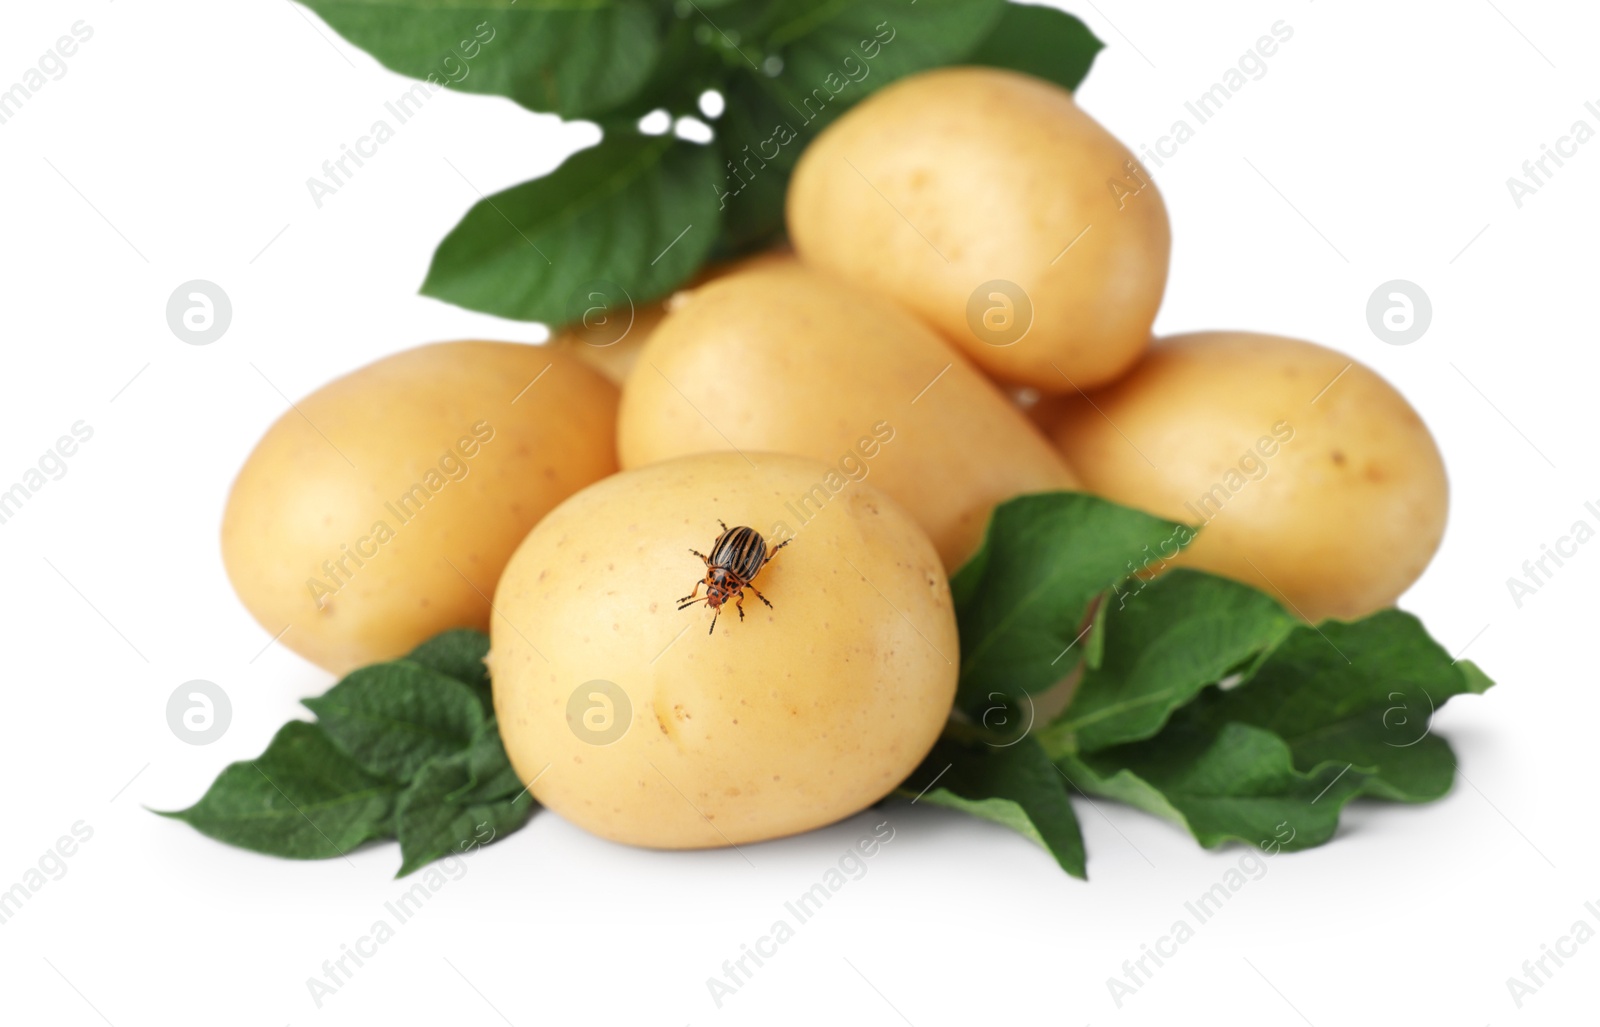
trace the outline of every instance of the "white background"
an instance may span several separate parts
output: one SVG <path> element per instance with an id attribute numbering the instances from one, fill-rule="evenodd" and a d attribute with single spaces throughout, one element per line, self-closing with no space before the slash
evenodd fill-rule
<path id="1" fill-rule="evenodd" d="M 1600 501 L 1594 442 L 1597 140 L 1517 208 L 1504 182 L 1577 120 L 1600 94 L 1592 50 L 1600 15 L 1591 5 L 1520 0 L 1408 3 L 1086 1 L 1074 7 L 1107 43 L 1079 98 L 1127 143 L 1151 143 L 1276 20 L 1295 29 L 1268 67 L 1155 174 L 1175 224 L 1172 276 L 1158 331 L 1250 327 L 1319 340 L 1376 367 L 1412 399 L 1440 439 L 1454 484 L 1451 522 L 1439 557 L 1402 604 L 1500 681 L 1488 696 L 1456 699 L 1433 725 L 1455 744 L 1464 774 L 1450 797 L 1424 808 L 1355 804 L 1331 846 L 1274 860 L 1119 1010 L 1105 984 L 1242 856 L 1238 848 L 1208 854 L 1172 826 L 1120 807 L 1080 803 L 1092 882 L 1075 882 L 1020 836 L 943 811 L 897 805 L 800 838 L 730 851 L 666 855 L 603 843 L 549 815 L 482 852 L 319 1010 L 305 986 L 401 894 L 392 844 L 321 864 L 280 861 L 230 849 L 144 810 L 189 805 L 227 761 L 250 757 L 330 678 L 271 641 L 233 597 L 218 557 L 218 522 L 231 477 L 259 435 L 294 398 L 375 357 L 430 340 L 475 336 L 536 341 L 542 328 L 481 317 L 415 295 L 434 245 L 476 197 L 548 169 L 593 134 L 490 97 L 439 94 L 319 210 L 304 185 L 407 86 L 286 0 L 217 3 L 81 0 L 7 5 L 0 34 L 0 85 L 9 85 L 80 18 L 95 34 L 0 132 L 0 483 L 10 484 L 80 418 L 95 436 L 0 534 L 4 712 L 0 720 L 0 888 L 10 887 L 79 819 L 94 835 L 0 933 L 0 1018 L 12 1024 L 557 1023 L 663 1024 L 1285 1023 L 1569 1024 L 1591 1019 L 1600 995 L 1600 943 L 1589 943 L 1517 1010 L 1504 983 L 1600 901 L 1593 775 L 1600 544 L 1587 546 L 1519 610 L 1505 581 Z M 875 822 L 887 816 L 896 838 L 719 1011 L 705 985 Z M 234 324 L 213 346 L 185 346 L 166 327 L 167 295 L 194 277 L 218 281 L 233 299 Z M 218 681 L 233 699 L 233 726 L 212 746 L 187 746 L 167 728 L 166 697 L 193 677 Z M 1433 326 L 1413 346 L 1384 345 L 1366 327 L 1368 294 L 1395 277 L 1419 282 L 1433 299 Z"/>

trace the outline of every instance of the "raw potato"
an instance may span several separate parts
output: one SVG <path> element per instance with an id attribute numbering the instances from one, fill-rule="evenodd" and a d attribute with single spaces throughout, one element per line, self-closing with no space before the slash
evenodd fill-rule
<path id="1" fill-rule="evenodd" d="M 614 440 L 617 388 L 584 365 L 547 347 L 474 341 L 434 344 L 395 354 L 337 380 L 302 400 L 267 431 L 239 473 L 223 516 L 222 547 L 228 574 L 245 606 L 280 643 L 335 674 L 402 654 L 437 632 L 464 625 L 488 629 L 488 598 L 515 546 L 546 512 L 577 490 L 615 471 Z"/>
<path id="2" fill-rule="evenodd" d="M 801 156 L 786 201 L 789 233 L 802 260 L 897 301 L 918 313 L 997 379 L 1057 393 L 1109 383 L 1131 366 L 1146 347 L 1167 279 L 1171 231 L 1162 197 L 1126 148 L 1079 108 L 1070 93 L 1053 84 L 1013 72 L 983 68 L 951 68 L 918 74 L 887 87 L 838 118 Z"/>
<path id="3" fill-rule="evenodd" d="M 1202 528 L 1192 546 L 1173 563 L 1201 568 L 1258 586 L 1280 597 L 1306 619 L 1355 618 L 1389 606 L 1420 576 L 1441 541 L 1448 504 L 1448 482 L 1439 452 L 1428 429 L 1405 399 L 1375 372 L 1334 351 L 1294 339 L 1239 332 L 1208 332 L 1159 340 L 1135 371 L 1115 385 L 1063 405 L 1054 416 L 1054 436 L 1092 492 Z"/>
<path id="4" fill-rule="evenodd" d="M 901 504 L 931 536 L 948 571 L 956 570 L 976 549 L 993 506 L 1018 494 L 1078 487 L 1065 462 L 1002 393 L 929 329 L 888 301 L 852 289 L 792 261 L 728 276 L 688 294 L 657 329 L 625 387 L 617 431 L 623 467 L 636 467 L 688 453 L 734 449 L 796 453 L 829 463 L 835 471 L 814 494 L 796 495 L 793 523 L 853 479 L 865 478 Z"/>
<path id="5" fill-rule="evenodd" d="M 906 513 L 870 486 L 854 483 L 801 528 L 787 507 L 829 472 L 827 466 L 790 455 L 705 453 L 622 473 L 582 491 L 545 518 L 516 552 L 500 582 L 491 637 L 494 698 L 506 753 L 539 802 L 592 833 L 623 842 L 661 848 L 699 848 L 760 841 L 823 826 L 866 808 L 902 782 L 931 748 L 948 718 L 957 678 L 957 631 L 946 577 L 930 542 Z M 754 581 L 773 608 L 747 593 L 743 621 L 730 603 L 709 635 L 713 612 L 703 604 L 677 609 L 707 568 L 689 549 L 710 553 L 720 519 L 761 531 L 771 544 L 798 531 Z"/>
<path id="6" fill-rule="evenodd" d="M 602 288 L 591 293 L 592 303 L 575 322 L 554 333 L 551 344 L 588 364 L 620 387 L 637 361 L 646 341 L 675 303 L 682 291 L 655 302 L 606 310 L 604 304 L 608 298 Z M 786 250 L 779 249 L 759 254 L 731 264 L 713 265 L 698 275 L 687 289 L 737 271 L 792 259 Z"/>

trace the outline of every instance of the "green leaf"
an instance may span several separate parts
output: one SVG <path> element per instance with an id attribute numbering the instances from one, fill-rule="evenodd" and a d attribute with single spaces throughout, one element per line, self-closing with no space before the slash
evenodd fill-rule
<path id="1" fill-rule="evenodd" d="M 522 828 L 530 817 L 536 804 L 526 791 L 482 801 L 456 799 L 472 790 L 474 755 L 469 751 L 429 761 L 419 772 L 415 782 L 401 795 L 397 807 L 398 834 L 403 862 L 397 876 L 401 878 L 444 856 L 465 853 Z"/>
<path id="2" fill-rule="evenodd" d="M 1067 782 L 1032 739 L 1024 738 L 1009 746 L 969 746 L 943 739 L 900 791 L 904 795 L 915 796 L 914 785 L 937 780 L 937 786 L 921 794 L 921 801 L 978 816 L 1023 834 L 1047 850 L 1068 874 L 1086 880 L 1084 840 L 1067 791 Z"/>
<path id="3" fill-rule="evenodd" d="M 1224 578 L 1185 569 L 1174 569 L 1136 591 L 1130 587 L 1109 600 L 1095 622 L 1102 629 L 1103 649 L 1097 666 L 1090 665 L 1065 712 L 1039 736 L 1047 751 L 1056 755 L 1075 749 L 1091 751 L 1156 735 L 1173 711 L 1190 702 L 1203 689 L 1278 644 L 1298 622 L 1267 594 Z"/>
<path id="4" fill-rule="evenodd" d="M 460 789 L 448 796 L 449 801 L 456 803 L 482 803 L 512 797 L 524 791 L 525 787 L 511 766 L 499 734 L 497 720 L 492 717 L 479 730 L 469 747 L 460 754 L 467 771 L 467 779 Z"/>
<path id="5" fill-rule="evenodd" d="M 369 772 L 402 784 L 410 781 L 427 760 L 465 750 L 486 720 L 483 706 L 472 686 L 408 660 L 398 660 L 355 670 L 322 696 L 303 701 L 318 716 L 320 725 L 329 738 Z"/>
<path id="6" fill-rule="evenodd" d="M 783 15 L 764 36 L 767 48 L 782 58 L 783 68 L 776 81 L 792 99 L 810 99 L 813 107 L 829 117 L 836 115 L 834 96 L 850 104 L 897 79 L 920 71 L 961 62 L 998 24 L 1007 5 L 1003 0 L 922 0 L 913 6 L 901 0 L 791 0 L 778 6 Z"/>
<path id="7" fill-rule="evenodd" d="M 1080 19 L 1050 7 L 1008 3 L 994 29 L 968 57 L 969 63 L 1013 70 L 1051 81 L 1069 90 L 1075 90 L 1086 76 L 1096 55 L 1105 46 Z"/>
<path id="8" fill-rule="evenodd" d="M 1291 851 L 1323 844 L 1333 836 L 1342 806 L 1360 792 L 1365 774 L 1344 764 L 1323 764 L 1306 773 L 1295 769 L 1288 745 L 1270 731 L 1239 724 L 1226 724 L 1219 732 L 1169 728 L 1154 739 L 1061 759 L 1062 770 L 1084 791 L 1121 801 L 1184 826 L 1208 849 L 1234 839 L 1255 846 Z"/>
<path id="9" fill-rule="evenodd" d="M 293 859 L 321 859 L 341 856 L 367 840 L 388 835 L 396 790 L 391 783 L 368 773 L 337 748 L 316 724 L 292 720 L 276 734 L 264 753 L 254 760 L 234 763 L 224 769 L 198 803 L 184 810 L 160 813 L 185 822 L 210 838 L 253 851 Z"/>
<path id="10" fill-rule="evenodd" d="M 490 643 L 488 636 L 482 632 L 471 629 L 455 629 L 440 634 L 418 646 L 406 658 L 435 672 L 453 678 L 470 686 L 479 697 L 485 713 L 493 713 L 491 683 L 488 667 L 485 661 L 489 651 Z"/>
<path id="11" fill-rule="evenodd" d="M 674 115 L 700 116 L 698 99 L 707 89 L 718 89 L 729 73 L 728 64 L 716 50 L 697 41 L 695 31 L 706 24 L 701 15 L 690 10 L 690 18 L 671 19 L 661 43 L 659 56 L 648 79 L 632 98 L 607 113 L 601 124 L 619 129 L 628 128 L 641 117 L 662 108 Z M 699 1 L 702 11 L 711 5 Z"/>
<path id="12" fill-rule="evenodd" d="M 576 153 L 550 174 L 480 200 L 438 246 L 422 290 L 425 294 L 474 310 L 509 318 L 564 324 L 572 319 L 575 295 L 588 283 L 602 278 L 622 287 L 636 304 L 662 297 L 689 278 L 701 264 L 719 232 L 717 149 L 663 137 L 610 134 L 599 145 Z"/>
<path id="13" fill-rule="evenodd" d="M 767 246 L 784 232 L 787 185 L 799 155 L 814 135 L 803 115 L 788 107 L 776 85 L 765 75 L 743 71 L 737 73 L 724 92 L 726 107 L 716 129 L 722 162 L 716 179 L 719 205 L 723 216 L 720 256 L 732 256 Z"/>
<path id="14" fill-rule="evenodd" d="M 957 705 L 972 713 L 993 694 L 1037 693 L 1061 679 L 1082 654 L 1071 651 L 1083 630 L 1090 605 L 1099 595 L 1150 561 L 1165 546 L 1173 552 L 1190 539 L 1193 529 L 1081 493 L 1059 492 L 1018 497 L 995 508 L 982 549 L 951 580 L 963 655 Z"/>
<path id="15" fill-rule="evenodd" d="M 1494 683 L 1474 662 L 1462 659 L 1455 663 L 1463 675 L 1465 684 L 1464 691 L 1471 694 L 1484 694 Z"/>
<path id="16" fill-rule="evenodd" d="M 649 3 L 632 0 L 300 0 L 342 36 L 369 53 L 390 70 L 462 91 L 507 96 L 529 109 L 572 117 L 590 117 L 605 113 L 637 94 L 648 80 L 659 55 L 661 24 Z"/>
<path id="17" fill-rule="evenodd" d="M 1078 726 L 1077 742 L 1095 741 L 1085 709 L 1114 709 L 1119 699 L 1139 700 L 1162 691 L 1133 684 L 1166 680 L 1194 700 L 1176 710 L 1159 733 L 1139 741 L 1064 754 L 1058 764 L 1086 791 L 1119 800 L 1184 825 L 1208 848 L 1231 839 L 1285 851 L 1320 844 L 1333 836 L 1341 806 L 1358 794 L 1416 803 L 1437 798 L 1450 788 L 1456 763 L 1447 742 L 1429 733 L 1432 714 L 1450 695 L 1484 692 L 1493 683 L 1473 664 L 1452 662 L 1412 615 L 1387 609 L 1359 621 L 1305 625 L 1286 616 L 1253 590 L 1194 572 L 1172 571 L 1108 616 L 1103 668 L 1088 670 L 1084 689 L 1100 674 L 1131 668 L 1114 681 L 1101 676 L 1102 697 L 1075 697 L 1060 724 Z M 1230 688 L 1193 688 L 1201 678 L 1214 680 L 1237 670 L 1242 681 Z"/>
<path id="18" fill-rule="evenodd" d="M 525 824 L 535 804 L 509 763 L 488 700 L 488 680 L 483 660 L 489 641 L 478 631 L 446 631 L 420 646 L 407 658 L 355 670 L 323 696 L 304 703 L 323 719 L 317 724 L 295 721 L 285 726 L 259 760 L 229 766 L 194 808 L 164 815 L 183 819 L 218 840 L 266 853 L 297 858 L 327 858 L 369 839 L 399 835 L 402 847 L 402 876 L 444 855 L 482 845 Z"/>
<path id="19" fill-rule="evenodd" d="M 1492 684 L 1476 666 L 1456 664 L 1412 614 L 1386 609 L 1354 623 L 1333 621 L 1296 627 L 1240 687 L 1209 692 L 1183 715 L 1195 728 L 1214 729 L 1227 721 L 1255 725 L 1281 736 L 1293 753 L 1295 765 L 1303 769 L 1327 762 L 1355 765 L 1368 773 L 1367 793 L 1396 801 L 1423 802 L 1443 796 L 1451 787 L 1456 760 L 1447 743 L 1430 733 L 1432 714 L 1452 696 L 1470 692 L 1480 693 Z"/>

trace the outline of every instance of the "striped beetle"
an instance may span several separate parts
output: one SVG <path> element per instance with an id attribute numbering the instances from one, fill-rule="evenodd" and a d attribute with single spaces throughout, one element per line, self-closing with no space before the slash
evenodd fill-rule
<path id="1" fill-rule="evenodd" d="M 741 620 L 745 619 L 742 604 L 746 587 L 771 609 L 771 604 L 752 583 L 756 576 L 791 539 L 786 540 L 768 551 L 765 540 L 754 528 L 742 526 L 731 529 L 719 519 L 722 531 L 715 541 L 710 557 L 691 548 L 690 552 L 701 559 L 707 567 L 705 578 L 697 583 L 690 595 L 679 600 L 679 611 L 698 602 L 706 602 L 715 612 L 708 634 L 713 632 L 723 603 L 734 601 Z M 705 585 L 707 596 L 697 596 L 701 585 Z"/>

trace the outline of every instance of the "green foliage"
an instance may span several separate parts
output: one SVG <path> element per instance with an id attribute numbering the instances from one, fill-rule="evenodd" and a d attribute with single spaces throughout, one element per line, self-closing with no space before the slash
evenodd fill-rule
<path id="1" fill-rule="evenodd" d="M 1390 609 L 1353 622 L 1303 623 L 1251 586 L 1194 571 L 1171 570 L 1147 583 L 1133 573 L 1160 564 L 1139 557 L 1151 540 L 1176 527 L 1125 508 L 1074 493 L 1052 493 L 1015 499 L 996 509 L 984 547 L 952 580 L 962 637 L 962 696 L 981 701 L 957 707 L 973 721 L 982 699 L 1017 710 L 1034 708 L 1019 695 L 1036 692 L 1069 670 L 1049 655 L 1075 634 L 1082 637 L 1082 677 L 1063 709 L 1019 744 L 959 721 L 933 754 L 902 788 L 914 794 L 946 766 L 949 772 L 924 799 L 1001 822 L 1044 844 L 1073 873 L 1066 821 L 1056 809 L 1074 789 L 1131 805 L 1185 827 L 1206 848 L 1234 841 L 1282 852 L 1319 845 L 1334 837 L 1343 805 L 1359 795 L 1416 803 L 1441 797 L 1452 785 L 1456 760 L 1447 742 L 1431 732 L 1431 714 L 1451 696 L 1482 693 L 1493 684 L 1474 664 L 1453 661 L 1412 615 Z M 1068 788 L 1036 772 L 1038 760 L 1054 762 Z"/>
<path id="2" fill-rule="evenodd" d="M 404 659 L 355 670 L 322 696 L 304 701 L 331 740 L 370 773 L 399 782 L 411 781 L 423 764 L 434 757 L 448 755 L 466 747 L 486 719 L 481 704 L 469 685 Z"/>
<path id="3" fill-rule="evenodd" d="M 432 86 L 508 97 L 531 110 L 578 118 L 604 115 L 639 93 L 660 56 L 664 26 L 653 5 L 642 0 L 593 0 L 580 4 L 550 0 L 301 0 L 340 34 L 394 71 L 428 82 Z"/>
<path id="4" fill-rule="evenodd" d="M 211 838 L 254 851 L 290 858 L 313 859 L 340 857 L 368 840 L 398 837 L 402 852 L 401 877 L 445 855 L 467 852 L 521 828 L 532 814 L 535 804 L 508 762 L 490 707 L 486 669 L 487 637 L 463 629 L 437 636 L 404 658 L 355 670 L 321 697 L 304 702 L 320 718 L 316 723 L 292 721 L 281 729 L 261 757 L 227 766 L 195 806 L 163 815 L 180 819 Z"/>
<path id="5" fill-rule="evenodd" d="M 1159 558 L 1164 546 L 1171 555 L 1194 533 L 1188 528 L 1085 494 L 1066 492 L 1023 496 L 1001 505 L 992 515 L 984 547 L 953 576 L 951 584 L 960 629 L 961 673 L 958 706 L 972 714 L 994 697 L 1040 692 L 1063 678 L 1083 655 L 1079 643 L 1090 607 L 1110 588 Z"/>
<path id="6" fill-rule="evenodd" d="M 490 763 L 506 763 L 495 723 L 491 720 L 471 748 L 429 761 L 397 803 L 396 820 L 403 861 L 398 876 L 404 876 L 443 856 L 469 851 L 521 828 L 533 813 L 534 801 L 508 766 L 492 767 Z"/>
<path id="7" fill-rule="evenodd" d="M 1155 580 L 1137 592 L 1125 591 L 1109 598 L 1096 665 L 1087 670 L 1067 709 L 1050 727 L 1046 744 L 1070 743 L 1087 751 L 1148 737 L 1158 732 L 1173 711 L 1194 699 L 1200 691 L 1280 642 L 1296 622 L 1273 598 L 1244 584 L 1179 568 Z"/>
<path id="8" fill-rule="evenodd" d="M 209 837 L 257 852 L 294 859 L 321 859 L 342 856 L 363 842 L 386 835 L 398 790 L 394 783 L 370 774 L 335 746 L 325 732 L 312 723 L 292 721 L 280 729 L 259 758 L 228 765 L 194 807 L 164 815 L 183 821 Z"/>
<path id="9" fill-rule="evenodd" d="M 937 784 L 921 794 L 921 801 L 971 814 L 1015 830 L 1047 849 L 1066 873 L 1086 879 L 1084 840 L 1068 794 L 1066 776 L 1053 765 L 1036 742 L 1025 737 L 1008 745 L 965 744 L 949 739 L 942 740 L 907 783 L 907 787 L 923 781 Z M 902 793 L 915 798 L 915 794 L 902 788 Z"/>
<path id="10" fill-rule="evenodd" d="M 575 300 L 592 281 L 616 282 L 637 303 L 659 298 L 687 279 L 701 264 L 717 237 L 720 221 L 718 199 L 711 187 L 717 166 L 714 150 L 667 136 L 609 135 L 597 146 L 578 152 L 550 174 L 481 199 L 439 245 L 422 289 L 425 294 L 503 317 L 564 323 L 584 308 Z"/>
<path id="11" fill-rule="evenodd" d="M 1074 90 L 1086 76 L 1094 59 L 1104 44 L 1078 19 L 1050 7 L 1007 3 L 1001 17 L 991 32 L 968 58 L 972 63 L 1011 69 L 1051 81 L 1069 90 Z"/>

